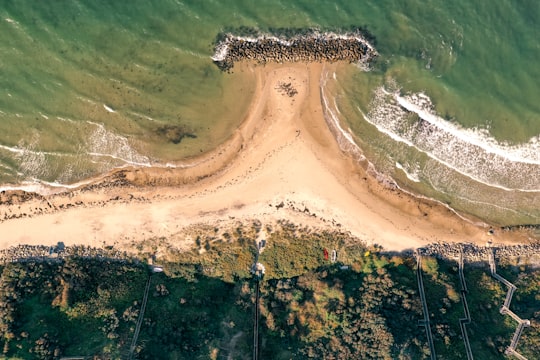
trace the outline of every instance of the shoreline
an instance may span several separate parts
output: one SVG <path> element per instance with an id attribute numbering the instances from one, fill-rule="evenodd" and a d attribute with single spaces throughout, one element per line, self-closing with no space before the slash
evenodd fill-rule
<path id="1" fill-rule="evenodd" d="M 344 230 L 369 244 L 378 244 L 387 250 L 404 250 L 439 242 L 471 242 L 482 245 L 489 239 L 505 244 L 527 243 L 533 240 L 526 231 L 497 231 L 494 236 L 487 235 L 488 226 L 470 222 L 451 209 L 433 200 L 419 197 L 399 188 L 388 188 L 372 175 L 367 167 L 342 149 L 324 114 L 319 84 L 323 68 L 330 65 L 296 63 L 283 65 L 274 64 L 268 65 L 239 64 L 239 70 L 255 72 L 257 79 L 256 90 L 246 118 L 229 139 L 207 154 L 189 160 L 194 166 L 182 168 L 120 168 L 83 183 L 81 187 L 59 193 L 43 195 L 14 190 L 0 193 L 0 232 L 5 235 L 0 242 L 0 250 L 20 244 L 53 245 L 62 240 L 66 245 L 111 246 L 127 249 L 135 242 L 143 242 L 147 239 L 164 238 L 163 245 L 180 246 L 193 242 L 183 235 L 183 230 L 196 224 L 212 225 L 233 221 L 249 221 L 256 219 L 269 223 L 284 219 L 317 229 L 330 228 Z M 282 87 L 288 83 L 297 93 L 288 93 Z"/>
<path id="2" fill-rule="evenodd" d="M 378 171 L 373 163 L 365 157 L 362 150 L 355 142 L 351 133 L 343 129 L 339 121 L 328 109 L 328 103 L 323 91 L 323 79 L 321 75 L 321 86 L 320 97 L 325 106 L 324 111 L 324 117 L 329 129 L 332 133 L 338 143 L 341 150 L 356 159 L 359 165 L 363 167 L 367 174 L 375 178 L 384 187 L 391 189 L 396 189 L 418 200 L 432 203 L 445 208 L 452 212 L 461 219 L 474 225 L 489 227 L 487 223 L 480 219 L 475 221 L 463 215 L 448 205 L 440 201 L 406 189 L 401 186 L 392 178 Z M 509 229 L 520 226 L 519 225 L 502 227 Z M 327 78 L 324 81 L 325 83 Z"/>

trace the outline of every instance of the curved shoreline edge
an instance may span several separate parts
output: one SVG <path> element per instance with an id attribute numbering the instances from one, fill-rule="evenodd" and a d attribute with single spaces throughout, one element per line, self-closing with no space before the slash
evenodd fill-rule
<path id="1" fill-rule="evenodd" d="M 428 199 L 420 199 L 397 188 L 385 186 L 368 168 L 342 150 L 324 115 L 320 94 L 321 64 L 299 64 L 257 66 L 242 64 L 242 71 L 254 71 L 257 76 L 257 90 L 247 118 L 230 139 L 213 151 L 193 160 L 194 166 L 186 168 L 127 168 L 114 170 L 81 187 L 57 194 L 45 195 L 15 191 L 0 193 L 0 232 L 8 234 L 0 248 L 30 242 L 44 245 L 64 240 L 67 245 L 79 243 L 91 246 L 117 245 L 126 246 L 135 239 L 141 240 L 162 237 L 182 242 L 178 228 L 187 227 L 197 223 L 213 224 L 225 221 L 250 221 L 257 218 L 270 222 L 285 218 L 315 228 L 330 227 L 348 231 L 361 240 L 382 245 L 385 249 L 394 250 L 420 247 L 430 243 L 472 241 L 478 244 L 486 241 L 487 227 L 462 220 L 456 213 Z M 533 240 L 526 231 L 497 232 L 498 241 L 505 243 L 526 243 Z M 290 82 L 299 93 L 291 97 L 280 90 L 283 81 Z"/>
<path id="2" fill-rule="evenodd" d="M 365 164 L 365 169 L 368 174 L 372 176 L 384 187 L 391 189 L 396 189 L 412 197 L 422 201 L 432 202 L 447 209 L 463 220 L 477 226 L 481 226 L 486 228 L 490 226 L 482 221 L 474 221 L 461 214 L 450 206 L 438 200 L 414 193 L 403 188 L 392 178 L 378 171 L 373 163 L 368 160 L 354 140 L 352 135 L 342 128 L 338 119 L 334 117 L 329 109 L 326 98 L 323 91 L 324 83 L 323 74 L 321 74 L 321 89 L 320 96 L 322 101 L 325 105 L 323 109 L 324 117 L 329 129 L 336 139 L 342 151 L 347 153 L 358 161 L 359 165 Z M 513 227 L 502 227 L 504 229 L 509 230 Z"/>

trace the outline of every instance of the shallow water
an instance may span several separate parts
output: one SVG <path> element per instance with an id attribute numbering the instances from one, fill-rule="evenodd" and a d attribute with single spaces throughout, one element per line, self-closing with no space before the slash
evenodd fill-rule
<path id="1" fill-rule="evenodd" d="M 244 118 L 255 85 L 249 73 L 222 74 L 212 62 L 213 42 L 220 31 L 241 26 L 258 27 L 264 31 L 284 27 L 316 27 L 336 29 L 365 25 L 377 39 L 375 44 L 380 56 L 369 73 L 351 64 L 329 79 L 325 93 L 339 120 L 353 131 L 355 140 L 378 169 L 394 177 L 401 186 L 441 200 L 455 208 L 502 224 L 539 223 L 540 159 L 540 102 L 539 30 L 540 3 L 533 1 L 406 1 L 236 1 L 65 1 L 45 2 L 0 0 L 0 185 L 43 181 L 67 185 L 122 165 L 180 165 L 183 160 L 213 148 L 225 140 Z"/>

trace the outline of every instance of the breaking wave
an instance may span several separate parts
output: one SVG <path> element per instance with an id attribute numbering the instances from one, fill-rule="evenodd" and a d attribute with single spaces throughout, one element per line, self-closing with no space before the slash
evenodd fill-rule
<path id="1" fill-rule="evenodd" d="M 341 124 L 338 116 L 340 112 L 334 97 L 333 106 L 330 105 L 326 92 L 326 84 L 329 78 L 329 72 L 323 72 L 320 81 L 320 92 L 323 108 L 323 113 L 326 121 L 330 129 L 334 135 L 339 145 L 341 150 L 351 155 L 360 163 L 366 163 L 368 173 L 375 177 L 379 183 L 389 188 L 398 188 L 405 193 L 421 199 L 428 199 L 436 202 L 443 206 L 465 221 L 472 222 L 471 220 L 463 216 L 458 212 L 447 204 L 436 199 L 428 197 L 418 193 L 414 193 L 406 189 L 399 186 L 393 178 L 377 170 L 374 164 L 366 158 L 363 152 L 354 139 L 354 136 L 351 129 L 344 129 Z M 416 182 L 420 182 L 419 174 L 420 170 L 414 166 L 414 172 L 409 171 L 399 163 L 396 163 L 396 167 L 402 170 L 411 181 Z M 332 76 L 335 81 L 336 79 L 335 72 Z M 478 225 L 484 225 L 480 223 L 475 223 Z"/>
<path id="2" fill-rule="evenodd" d="M 147 156 L 142 155 L 133 148 L 128 138 L 108 130 L 102 124 L 86 121 L 90 128 L 89 135 L 76 153 L 72 152 L 46 151 L 41 149 L 40 138 L 37 133 L 28 141 L 21 140 L 17 145 L 11 146 L 0 144 L 0 151 L 5 152 L 16 161 L 16 166 L 0 165 L 5 174 L 9 175 L 17 185 L 7 185 L 0 188 L 0 190 L 23 190 L 44 193 L 55 192 L 79 186 L 85 182 L 78 182 L 74 184 L 72 181 L 91 177 L 96 174 L 104 173 L 116 168 L 128 166 L 139 166 L 148 167 L 154 165 Z M 175 167 L 175 164 L 168 164 L 156 166 Z"/>
<path id="3" fill-rule="evenodd" d="M 415 148 L 442 164 L 480 183 L 508 191 L 518 191 L 535 192 L 540 191 L 540 137 L 531 138 L 526 144 L 514 145 L 497 141 L 484 129 L 466 129 L 457 124 L 447 121 L 436 114 L 430 98 L 422 93 L 402 95 L 398 92 L 390 92 L 380 86 L 375 92 L 370 111 L 367 115 L 358 108 L 364 119 L 373 125 L 380 131 L 394 140 Z"/>
<path id="4" fill-rule="evenodd" d="M 127 138 L 107 130 L 104 125 L 88 121 L 88 123 L 95 126 L 95 129 L 92 134 L 88 137 L 86 154 L 95 157 L 107 157 L 111 159 L 121 161 L 125 165 L 148 166 L 152 165 L 148 157 L 140 154 L 132 148 Z"/>

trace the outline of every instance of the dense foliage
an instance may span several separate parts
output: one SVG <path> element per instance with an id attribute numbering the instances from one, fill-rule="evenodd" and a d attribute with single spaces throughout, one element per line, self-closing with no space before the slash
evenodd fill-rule
<path id="1" fill-rule="evenodd" d="M 403 358 L 421 358 L 422 344 L 416 339 L 422 334 L 415 321 L 420 315 L 420 305 L 413 289 L 395 283 L 387 269 L 383 267 L 371 273 L 362 273 L 346 270 L 334 266 L 291 279 L 272 280 L 266 285 L 263 297 L 263 313 L 270 343 L 265 358 L 275 355 L 280 343 L 285 339 L 289 342 L 289 346 L 280 358 L 293 358 L 340 359 L 393 359 L 399 356 Z"/>
<path id="2" fill-rule="evenodd" d="M 165 272 L 151 275 L 147 265 L 136 262 L 72 257 L 65 260 L 33 261 L 7 264 L 0 268 L 0 351 L 7 359 L 57 359 L 63 356 L 82 356 L 95 359 L 118 359 L 127 357 L 139 314 L 146 282 L 150 276 L 149 297 L 134 355 L 140 359 L 250 359 L 252 354 L 254 283 L 248 270 L 256 255 L 253 239 L 261 228 L 257 226 L 232 229 L 224 236 L 211 229 L 205 235 L 201 232 L 192 251 L 169 253 L 168 262 L 162 262 Z M 423 315 L 417 289 L 414 259 L 406 256 L 383 254 L 376 248 L 368 248 L 342 233 L 316 233 L 283 222 L 278 229 L 268 229 L 267 245 L 259 258 L 268 270 L 261 284 L 260 315 L 260 340 L 261 358 L 284 359 L 427 359 L 429 355 L 424 328 L 417 325 Z M 509 344 L 516 324 L 498 312 L 508 290 L 491 277 L 486 264 L 466 265 L 466 277 L 469 288 L 468 300 L 472 321 L 468 328 L 473 354 L 480 359 L 505 358 L 504 351 Z M 463 316 L 456 262 L 424 258 L 423 274 L 437 356 L 446 359 L 466 359 L 458 320 Z M 540 271 L 508 264 L 500 269 L 501 274 L 518 285 L 511 308 L 522 317 L 531 319 L 531 326 L 524 331 L 517 351 L 532 359 L 540 352 Z M 325 251 L 336 250 L 338 262 L 334 263 L 325 258 Z"/>

